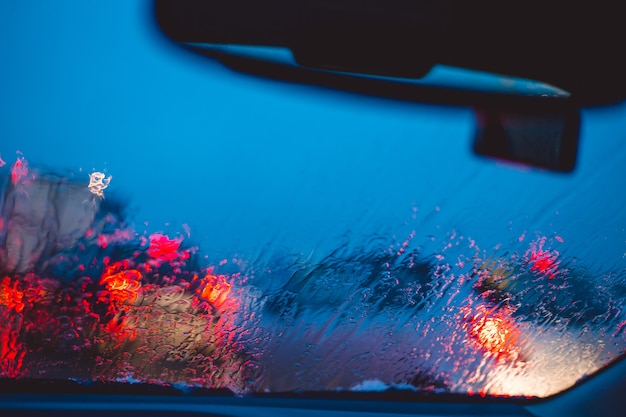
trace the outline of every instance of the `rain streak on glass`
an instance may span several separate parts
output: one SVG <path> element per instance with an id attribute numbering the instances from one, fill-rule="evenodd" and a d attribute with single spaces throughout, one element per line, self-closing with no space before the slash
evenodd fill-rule
<path id="1" fill-rule="evenodd" d="M 349 234 L 331 252 L 314 256 L 278 251 L 251 260 L 234 255 L 215 264 L 203 264 L 203 250 L 192 243 L 189 230 L 174 237 L 158 230 L 136 231 L 127 217 L 123 205 L 102 196 L 111 179 L 98 171 L 90 175 L 90 183 L 32 169 L 21 155 L 2 171 L 0 234 L 0 320 L 5 323 L 0 334 L 0 378 L 44 378 L 185 385 L 191 387 L 226 388 L 238 393 L 343 390 L 364 391 L 394 388 L 423 392 L 519 396 L 545 396 L 561 391 L 623 353 L 626 346 L 624 302 L 626 283 L 623 274 L 586 267 L 583 260 L 567 257 L 567 238 L 528 231 L 499 246 L 485 248 L 470 236 L 451 229 L 438 238 L 421 234 L 418 225 L 403 236 L 372 235 L 355 241 Z"/>

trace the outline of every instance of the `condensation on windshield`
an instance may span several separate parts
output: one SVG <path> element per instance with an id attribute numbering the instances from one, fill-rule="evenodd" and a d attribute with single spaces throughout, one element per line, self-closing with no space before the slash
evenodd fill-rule
<path id="1" fill-rule="evenodd" d="M 450 228 L 431 235 L 424 227 L 442 208 L 423 211 L 407 206 L 407 223 L 395 233 L 370 232 L 357 238 L 348 231 L 329 251 L 310 253 L 284 248 L 252 257 L 234 253 L 215 260 L 193 241 L 189 226 L 171 234 L 132 223 L 126 202 L 106 195 L 115 184 L 109 173 L 97 171 L 72 177 L 36 170 L 20 154 L 2 168 L 0 235 L 0 377 L 14 379 L 43 378 L 231 389 L 235 393 L 313 391 L 381 391 L 393 389 L 421 392 L 508 396 L 547 396 L 564 390 L 617 358 L 626 348 L 625 275 L 614 264 L 603 267 L 568 254 L 571 242 L 556 232 L 534 230 L 512 233 L 496 246 L 473 238 L 471 229 L 463 232 Z"/>

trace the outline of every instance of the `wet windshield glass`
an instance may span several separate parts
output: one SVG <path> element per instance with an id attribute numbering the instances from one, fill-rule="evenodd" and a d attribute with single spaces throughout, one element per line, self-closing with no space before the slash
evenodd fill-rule
<path id="1" fill-rule="evenodd" d="M 34 9 L 26 6 L 0 5 L 0 51 L 5 58 L 0 77 L 0 211 L 0 377 L 10 379 L 44 378 L 226 388 L 235 392 L 378 391 L 394 388 L 420 392 L 531 396 L 545 396 L 560 392 L 618 357 L 626 347 L 625 322 L 626 215 L 623 210 L 626 173 L 625 106 L 583 111 L 580 157 L 573 175 L 553 174 L 478 158 L 470 150 L 475 120 L 470 109 L 406 104 L 251 78 L 177 51 L 155 32 L 147 3 L 118 1 L 93 6 L 77 2 L 57 2 Z"/>

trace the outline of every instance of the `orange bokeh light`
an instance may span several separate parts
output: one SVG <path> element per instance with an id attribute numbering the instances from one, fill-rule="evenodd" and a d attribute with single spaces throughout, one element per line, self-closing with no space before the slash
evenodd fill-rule
<path id="1" fill-rule="evenodd" d="M 0 282 L 0 306 L 4 305 L 9 309 L 13 310 L 18 313 L 22 311 L 24 307 L 23 298 L 23 292 L 19 289 L 17 280 L 11 284 L 11 279 L 8 277 L 4 277 Z"/>
<path id="2" fill-rule="evenodd" d="M 231 289 L 231 285 L 226 280 L 224 276 L 220 275 L 214 275 L 210 272 L 202 279 L 202 284 L 199 290 L 200 296 L 203 299 L 218 307 L 222 305 L 226 300 L 227 296 Z"/>
<path id="3" fill-rule="evenodd" d="M 129 303 L 133 303 L 137 298 L 139 289 L 141 288 L 141 281 L 142 276 L 141 272 L 135 269 L 124 269 L 125 263 L 117 263 L 105 268 L 100 280 L 100 285 L 105 285 L 110 294 L 110 301 L 118 304 Z"/>
<path id="4" fill-rule="evenodd" d="M 519 349 L 517 342 L 520 332 L 507 307 L 490 308 L 482 304 L 474 308 L 466 307 L 462 310 L 462 315 L 463 327 L 467 332 L 474 346 L 486 353 L 499 359 L 505 359 L 512 360 L 518 357 L 519 353 Z"/>

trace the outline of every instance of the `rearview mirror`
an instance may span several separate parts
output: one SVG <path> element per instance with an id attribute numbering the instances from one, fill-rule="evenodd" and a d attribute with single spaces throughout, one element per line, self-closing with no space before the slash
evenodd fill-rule
<path id="1" fill-rule="evenodd" d="M 546 4 L 537 0 L 521 3 L 513 14 L 509 3 L 504 11 L 498 3 L 452 0 L 441 2 L 396 0 L 364 2 L 333 0 L 232 0 L 227 2 L 212 0 L 155 0 L 155 17 L 160 28 L 167 37 L 186 49 L 220 61 L 231 68 L 259 76 L 408 101 L 467 106 L 475 109 L 479 121 L 474 148 L 479 154 L 561 172 L 573 171 L 576 159 L 580 107 L 607 104 L 626 99 L 626 63 L 617 53 L 619 40 L 626 38 L 626 25 L 622 24 L 618 10 L 603 8 L 603 20 L 592 25 L 585 7 L 557 1 Z M 436 74 L 464 71 L 461 76 L 441 77 Z"/>
<path id="2" fill-rule="evenodd" d="M 574 108 L 569 112 L 564 111 L 543 112 L 530 110 L 522 111 L 495 109 L 475 109 L 477 125 L 474 142 L 474 150 L 477 154 L 492 158 L 553 171 L 568 172 L 574 170 L 578 146 L 579 114 Z"/>

